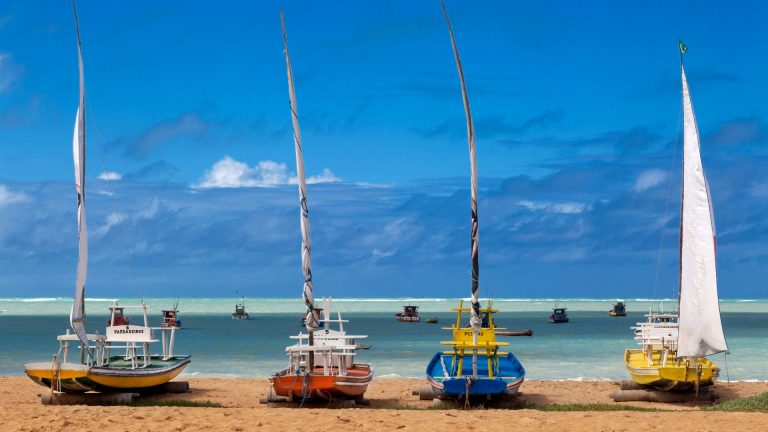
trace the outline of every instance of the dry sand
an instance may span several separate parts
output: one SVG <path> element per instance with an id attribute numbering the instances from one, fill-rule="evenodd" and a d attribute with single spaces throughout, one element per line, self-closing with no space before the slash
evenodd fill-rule
<path id="1" fill-rule="evenodd" d="M 25 377 L 0 377 L 0 431 L 14 430 L 31 431 L 189 431 L 206 430 L 239 431 L 261 430 L 288 431 L 464 431 L 614 431 L 657 430 L 674 431 L 768 431 L 768 414 L 752 413 L 730 413 L 701 411 L 695 406 L 656 404 L 635 402 L 631 405 L 654 407 L 672 410 L 668 412 L 546 412 L 535 410 L 423 410 L 406 408 L 427 408 L 431 403 L 410 394 L 411 390 L 425 383 L 420 379 L 375 379 L 366 396 L 371 402 L 370 406 L 351 409 L 295 408 L 269 408 L 258 401 L 267 395 L 267 379 L 190 379 L 191 392 L 187 394 L 152 396 L 161 399 L 183 399 L 220 403 L 224 408 L 151 407 L 42 406 L 37 395 L 48 390 L 35 384 Z M 523 397 L 530 402 L 545 404 L 583 403 L 598 402 L 612 403 L 609 394 L 618 388 L 613 382 L 576 382 L 528 381 L 522 387 Z M 716 385 L 716 392 L 722 401 L 768 391 L 768 383 L 726 383 Z"/>

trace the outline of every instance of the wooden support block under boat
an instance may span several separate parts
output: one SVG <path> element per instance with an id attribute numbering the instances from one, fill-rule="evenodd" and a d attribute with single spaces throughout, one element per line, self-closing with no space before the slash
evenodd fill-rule
<path id="1" fill-rule="evenodd" d="M 189 382 L 185 381 L 172 381 L 161 385 L 145 389 L 136 390 L 143 394 L 160 394 L 164 393 L 175 394 L 189 393 L 190 389 Z"/>
<path id="2" fill-rule="evenodd" d="M 431 386 L 427 385 L 426 386 L 422 386 L 412 391 L 412 395 L 418 395 L 420 400 L 433 400 L 436 396 Z"/>
<path id="3" fill-rule="evenodd" d="M 259 399 L 259 403 L 265 405 L 270 408 L 353 408 L 359 406 L 366 406 L 370 405 L 370 401 L 360 396 L 353 399 L 335 399 L 331 400 L 309 399 L 303 400 L 299 399 L 291 401 L 287 398 L 275 395 L 269 395 L 268 397 Z"/>
<path id="4" fill-rule="evenodd" d="M 512 409 L 518 409 L 526 407 L 526 400 L 519 394 L 490 399 L 481 398 L 481 399 L 474 398 L 470 399 L 470 408 Z M 461 399 L 454 399 L 450 398 L 446 399 L 435 397 L 432 401 L 432 408 L 439 409 L 458 409 L 463 408 L 465 402 Z"/>
<path id="5" fill-rule="evenodd" d="M 622 380 L 619 384 L 619 389 L 622 390 L 645 390 L 648 388 L 636 383 L 633 381 L 626 380 Z"/>
<path id="6" fill-rule="evenodd" d="M 106 405 L 130 405 L 134 399 L 139 397 L 139 393 L 78 393 L 80 394 L 46 392 L 39 395 L 43 405 L 87 405 L 91 406 Z"/>
<path id="7" fill-rule="evenodd" d="M 618 390 L 611 395 L 615 402 L 621 402 L 642 401 L 647 402 L 670 403 L 707 402 L 711 402 L 715 400 L 715 394 L 703 388 L 699 393 L 698 397 L 694 392 L 668 392 L 653 390 Z"/>

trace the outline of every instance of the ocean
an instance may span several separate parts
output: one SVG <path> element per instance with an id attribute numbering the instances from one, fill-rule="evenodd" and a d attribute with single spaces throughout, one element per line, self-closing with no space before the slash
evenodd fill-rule
<path id="1" fill-rule="evenodd" d="M 626 348 L 636 346 L 630 326 L 643 319 L 651 306 L 658 308 L 660 300 L 626 299 L 628 317 L 611 319 L 606 313 L 617 299 L 494 299 L 494 306 L 502 311 L 496 315 L 496 325 L 513 330 L 533 330 L 533 337 L 508 337 L 510 349 L 526 368 L 528 380 L 614 380 L 627 378 L 623 363 L 623 353 Z M 288 337 L 302 330 L 300 322 L 303 306 L 301 299 L 244 299 L 252 320 L 246 321 L 231 320 L 230 315 L 238 298 L 180 298 L 178 302 L 183 329 L 177 336 L 176 353 L 192 354 L 193 360 L 183 376 L 210 377 L 268 376 L 288 363 L 283 348 L 291 342 Z M 369 336 L 364 342 L 373 345 L 370 350 L 359 351 L 357 362 L 371 362 L 377 377 L 422 377 L 428 360 L 442 348 L 439 342 L 450 338 L 450 332 L 440 328 L 450 325 L 457 317 L 450 309 L 458 305 L 458 299 L 436 298 L 359 298 L 332 300 L 332 311 L 342 311 L 348 333 Z M 0 301 L 0 375 L 22 375 L 24 362 L 49 360 L 58 349 L 56 337 L 68 328 L 68 315 L 72 300 L 65 298 L 10 298 Z M 721 380 L 767 381 L 768 300 L 750 300 L 727 299 L 720 302 L 722 320 L 730 352 L 726 359 L 722 353 L 712 359 L 721 366 Z M 87 330 L 103 332 L 112 299 L 87 299 Z M 419 305 L 422 318 L 438 316 L 439 324 L 398 323 L 393 316 L 406 304 Z M 159 326 L 161 309 L 170 307 L 178 299 L 166 298 L 145 299 L 150 308 L 150 325 Z M 555 304 L 567 308 L 571 322 L 567 324 L 549 324 L 547 318 Z M 667 299 L 662 302 L 666 310 L 673 311 L 677 300 Z M 137 299 L 120 299 L 120 305 L 139 304 Z M 136 323 L 140 318 L 139 311 L 126 309 Z"/>

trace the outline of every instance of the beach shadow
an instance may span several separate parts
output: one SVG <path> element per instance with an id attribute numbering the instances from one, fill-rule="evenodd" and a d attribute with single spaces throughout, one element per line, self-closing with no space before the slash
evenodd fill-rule
<path id="1" fill-rule="evenodd" d="M 743 395 L 739 394 L 736 390 L 728 386 L 716 385 L 709 390 L 714 393 L 715 397 L 719 402 L 723 402 L 736 399 L 743 397 Z"/>

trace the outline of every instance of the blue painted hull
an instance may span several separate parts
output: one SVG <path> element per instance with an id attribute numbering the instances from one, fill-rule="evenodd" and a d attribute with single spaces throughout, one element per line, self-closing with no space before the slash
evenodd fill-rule
<path id="1" fill-rule="evenodd" d="M 488 357 L 484 354 L 477 354 L 478 377 L 468 383 L 466 378 L 472 376 L 472 355 L 466 355 L 459 375 L 458 368 L 458 358 L 448 354 L 436 353 L 428 365 L 426 370 L 427 378 L 435 393 L 439 397 L 465 397 L 468 388 L 470 397 L 480 397 L 512 395 L 516 394 L 524 380 L 525 370 L 518 360 L 510 353 L 492 358 L 493 378 L 488 378 Z"/>

